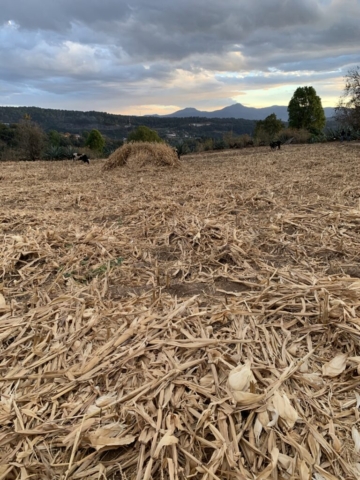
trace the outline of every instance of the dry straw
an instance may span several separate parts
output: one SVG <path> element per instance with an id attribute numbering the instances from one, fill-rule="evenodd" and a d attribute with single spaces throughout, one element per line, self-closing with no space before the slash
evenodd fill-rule
<path id="1" fill-rule="evenodd" d="M 114 169 L 124 165 L 128 165 L 133 168 L 141 168 L 148 165 L 163 166 L 170 166 L 175 167 L 181 165 L 173 148 L 168 145 L 162 143 L 144 142 L 132 142 L 124 145 L 116 150 L 109 158 L 103 166 L 104 171 Z"/>
<path id="2" fill-rule="evenodd" d="M 360 474 L 360 271 L 359 266 L 360 192 L 358 150 L 335 145 L 289 146 L 273 153 L 266 148 L 189 157 L 180 183 L 175 169 L 144 169 L 140 183 L 138 170 L 118 171 L 109 185 L 107 177 L 99 174 L 103 163 L 87 166 L 70 162 L 5 163 L 2 169 L 0 196 L 0 340 L 0 479 L 35 479 L 222 480 L 356 480 Z"/>

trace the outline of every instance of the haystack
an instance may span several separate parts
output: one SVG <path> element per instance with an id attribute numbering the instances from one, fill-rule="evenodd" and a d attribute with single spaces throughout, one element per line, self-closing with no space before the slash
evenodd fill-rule
<path id="1" fill-rule="evenodd" d="M 141 168 L 147 165 L 178 167 L 180 163 L 173 148 L 168 145 L 162 143 L 144 142 L 131 142 L 133 143 L 128 143 L 119 148 L 112 154 L 104 165 L 103 170 L 105 171 L 114 169 L 118 167 L 128 165 L 134 168 L 138 167 Z"/>

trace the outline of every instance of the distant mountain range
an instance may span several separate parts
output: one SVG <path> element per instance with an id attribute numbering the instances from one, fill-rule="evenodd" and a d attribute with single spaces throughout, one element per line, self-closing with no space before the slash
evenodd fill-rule
<path id="1" fill-rule="evenodd" d="M 215 118 L 240 118 L 250 120 L 263 120 L 270 114 L 275 113 L 278 119 L 287 122 L 288 118 L 287 106 L 280 106 L 276 105 L 269 107 L 261 108 L 247 107 L 237 102 L 236 104 L 217 110 L 209 112 L 197 110 L 196 108 L 186 108 L 167 115 L 155 115 L 161 117 L 177 118 L 192 117 Z M 330 118 L 334 116 L 335 112 L 334 108 L 328 107 L 324 108 L 326 118 Z"/>

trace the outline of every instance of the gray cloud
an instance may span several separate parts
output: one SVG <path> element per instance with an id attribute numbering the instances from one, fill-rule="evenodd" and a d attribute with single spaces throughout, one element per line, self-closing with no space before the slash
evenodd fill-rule
<path id="1" fill-rule="evenodd" d="M 149 109 L 156 106 L 212 108 L 231 103 L 238 97 L 251 98 L 251 91 L 268 90 L 268 105 L 272 104 L 273 89 L 307 83 L 321 89 L 323 84 L 325 95 L 341 95 L 341 79 L 348 68 L 359 63 L 360 30 L 357 20 L 360 15 L 360 0 L 242 0 L 228 0 L 225 5 L 216 0 L 133 0 L 129 2 L 122 0 L 3 0 L 0 15 L 0 104 L 23 104 L 60 108 L 97 109 L 122 112 L 141 105 Z"/>

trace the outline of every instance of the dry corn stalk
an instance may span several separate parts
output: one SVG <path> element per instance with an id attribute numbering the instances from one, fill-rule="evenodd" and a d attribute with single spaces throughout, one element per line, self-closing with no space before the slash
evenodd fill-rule
<path id="1" fill-rule="evenodd" d="M 92 163 L 88 170 L 68 162 L 3 163 L 0 192 L 1 266 L 0 350 L 0 473 L 3 478 L 75 479 L 110 478 L 147 479 L 219 478 L 223 480 L 265 478 L 333 480 L 360 478 L 358 446 L 360 294 L 358 255 L 358 151 L 339 149 L 334 145 L 287 147 L 271 155 L 265 149 L 190 155 L 180 181 L 176 170 L 148 166 L 143 172 L 119 169 L 113 177 L 98 175 L 104 162 Z M 240 387 L 229 379 L 244 369 Z"/>

